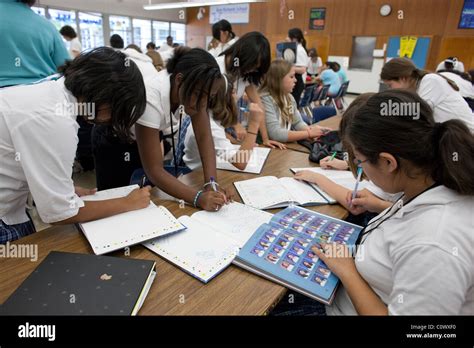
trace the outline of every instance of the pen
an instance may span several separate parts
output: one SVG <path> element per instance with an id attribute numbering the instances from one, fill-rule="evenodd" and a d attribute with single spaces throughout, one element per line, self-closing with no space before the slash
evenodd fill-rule
<path id="1" fill-rule="evenodd" d="M 247 113 L 249 112 L 249 109 L 244 107 L 240 107 L 239 109 L 244 112 Z"/>
<path id="2" fill-rule="evenodd" d="M 362 168 L 360 167 L 358 167 L 357 172 L 357 177 L 356 184 L 354 190 L 352 194 L 352 197 L 351 202 L 349 207 L 352 207 L 352 201 L 355 199 L 357 192 L 362 173 Z"/>
<path id="3" fill-rule="evenodd" d="M 145 185 L 146 179 L 147 179 L 145 175 L 143 175 L 141 179 L 140 186 L 140 188 L 143 188 Z"/>
<path id="4" fill-rule="evenodd" d="M 215 178 L 213 177 L 210 178 L 210 183 L 213 190 L 213 191 L 217 192 L 218 191 L 217 188 L 215 181 Z"/>
<path id="5" fill-rule="evenodd" d="M 335 160 L 334 159 L 337 153 L 337 151 L 334 151 L 334 152 L 331 157 L 329 161 Z"/>

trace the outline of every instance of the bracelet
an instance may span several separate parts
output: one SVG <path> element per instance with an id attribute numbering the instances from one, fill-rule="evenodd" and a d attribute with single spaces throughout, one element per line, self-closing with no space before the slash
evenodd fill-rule
<path id="1" fill-rule="evenodd" d="M 254 132 L 247 131 L 248 134 L 252 134 L 253 135 L 258 136 L 258 133 L 254 133 Z"/>
<path id="2" fill-rule="evenodd" d="M 203 189 L 204 189 L 208 186 L 214 184 L 217 186 L 218 186 L 220 185 L 216 182 L 215 181 L 213 182 L 209 181 L 211 182 L 208 182 L 203 185 Z"/>
<path id="3" fill-rule="evenodd" d="M 198 200 L 200 196 L 203 192 L 203 190 L 199 190 L 201 191 L 198 191 L 195 197 L 193 202 L 193 206 L 196 208 L 198 208 L 197 203 Z"/>
<path id="4" fill-rule="evenodd" d="M 308 138 L 312 138 L 311 135 L 310 131 L 310 127 L 308 127 L 307 130 L 308 134 Z"/>

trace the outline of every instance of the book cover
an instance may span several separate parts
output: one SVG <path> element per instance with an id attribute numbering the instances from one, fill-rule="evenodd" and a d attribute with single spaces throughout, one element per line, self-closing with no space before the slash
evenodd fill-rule
<path id="1" fill-rule="evenodd" d="M 339 280 L 317 256 L 310 250 L 313 245 L 320 247 L 319 242 L 354 245 L 361 231 L 362 227 L 299 207 L 290 207 L 274 215 L 270 222 L 261 226 L 243 247 L 234 261 L 235 264 L 327 304 L 331 303 L 338 285 Z"/>
<path id="2" fill-rule="evenodd" d="M 52 251 L 5 302 L 0 308 L 0 315 L 134 315 L 139 309 L 154 278 L 155 261 L 143 260 Z"/>

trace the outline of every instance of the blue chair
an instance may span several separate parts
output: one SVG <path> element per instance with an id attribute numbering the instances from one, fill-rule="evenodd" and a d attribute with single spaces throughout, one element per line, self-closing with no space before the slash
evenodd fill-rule
<path id="1" fill-rule="evenodd" d="M 321 106 L 313 108 L 312 113 L 312 117 L 313 123 L 316 123 L 323 120 L 333 116 L 337 115 L 337 110 L 332 106 Z"/>
<path id="2" fill-rule="evenodd" d="M 337 95 L 330 99 L 336 109 L 341 109 L 339 110 L 344 111 L 345 107 L 346 107 L 344 97 L 347 93 L 348 87 L 350 81 L 346 81 L 348 82 L 343 83 L 340 88 L 337 94 Z M 337 102 L 339 102 L 341 103 L 341 107 L 338 107 Z"/>
<path id="3" fill-rule="evenodd" d="M 304 120 L 309 124 L 308 121 L 310 122 L 312 115 L 311 108 L 311 104 L 315 90 L 315 86 L 313 85 L 305 88 L 303 96 L 300 101 L 300 104 L 298 108 Z"/>
<path id="4" fill-rule="evenodd" d="M 320 89 L 319 93 L 315 93 L 315 94 L 312 101 L 312 106 L 314 107 L 322 105 L 324 101 L 328 98 L 328 94 L 330 86 L 331 85 L 322 85 L 324 86 Z"/>

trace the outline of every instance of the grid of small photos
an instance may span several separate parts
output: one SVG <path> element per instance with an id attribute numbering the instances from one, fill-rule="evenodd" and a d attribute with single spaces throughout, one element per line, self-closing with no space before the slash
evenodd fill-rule
<path id="1" fill-rule="evenodd" d="M 327 218 L 316 216 L 308 212 L 296 208 L 286 212 L 276 220 L 276 223 L 266 224 L 262 225 L 260 229 L 262 236 L 251 250 L 252 253 L 268 262 L 278 266 L 305 279 L 309 279 L 313 282 L 323 287 L 326 285 L 327 281 L 331 274 L 331 272 L 324 263 L 316 255 L 311 249 L 313 245 L 321 250 L 320 242 L 326 243 L 330 242 L 342 244 L 346 244 L 356 230 L 353 226 L 343 225 Z"/>

